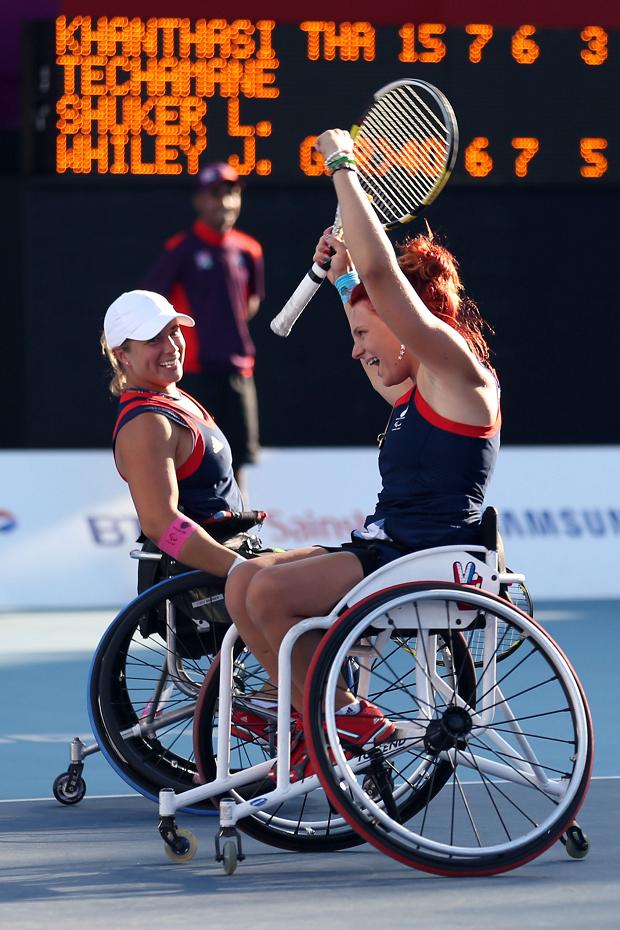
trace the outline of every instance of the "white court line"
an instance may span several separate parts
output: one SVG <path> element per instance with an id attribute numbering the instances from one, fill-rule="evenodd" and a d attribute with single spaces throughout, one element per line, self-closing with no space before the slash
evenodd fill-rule
<path id="1" fill-rule="evenodd" d="M 0 800 L 0 804 L 40 802 L 53 800 L 55 798 L 51 797 L 33 798 L 23 798 Z M 103 799 L 115 799 L 131 797 L 139 798 L 143 796 L 136 792 L 131 794 L 109 795 L 88 795 L 88 800 Z M 613 775 L 611 776 L 593 776 L 590 781 L 620 780 L 620 775 Z"/>
<path id="2" fill-rule="evenodd" d="M 48 797 L 30 798 L 4 799 L 0 799 L 0 804 L 19 803 L 41 802 L 46 801 L 55 800 L 53 796 Z M 144 797 L 136 792 L 129 794 L 99 795 L 88 795 L 89 800 L 103 799 L 138 798 Z"/>

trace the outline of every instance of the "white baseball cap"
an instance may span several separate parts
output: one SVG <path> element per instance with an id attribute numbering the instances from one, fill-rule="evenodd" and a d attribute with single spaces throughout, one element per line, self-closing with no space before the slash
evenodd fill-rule
<path id="1" fill-rule="evenodd" d="M 171 303 L 163 296 L 154 292 L 143 290 L 133 290 L 122 294 L 109 306 L 104 319 L 104 333 L 107 344 L 110 349 L 118 347 L 128 338 L 143 341 L 151 339 L 159 333 L 167 324 L 176 319 L 182 325 L 193 327 L 196 322 L 190 316 L 177 312 Z"/>

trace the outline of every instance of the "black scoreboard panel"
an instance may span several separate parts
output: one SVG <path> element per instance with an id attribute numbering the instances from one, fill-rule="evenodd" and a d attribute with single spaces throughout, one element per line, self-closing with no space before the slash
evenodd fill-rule
<path id="1" fill-rule="evenodd" d="M 322 129 L 352 124 L 375 90 L 401 77 L 423 78 L 439 87 L 453 104 L 460 128 L 460 150 L 453 183 L 477 186 L 550 184 L 595 187 L 620 182 L 618 101 L 620 33 L 592 23 L 577 29 L 543 29 L 529 23 L 499 29 L 488 23 L 470 23 L 458 28 L 439 23 L 404 23 L 380 27 L 367 22 L 304 21 L 293 25 L 267 20 L 214 20 L 60 17 L 56 21 L 31 24 L 27 37 L 29 84 L 26 118 L 25 168 L 28 173 L 65 176 L 150 177 L 192 176 L 206 160 L 228 160 L 243 175 L 265 184 L 308 184 L 324 174 L 323 163 L 313 148 L 314 138 Z"/>
<path id="2" fill-rule="evenodd" d="M 120 292 L 139 286 L 166 238 L 192 222 L 192 173 L 206 160 L 230 160 L 248 180 L 240 226 L 264 244 L 268 297 L 251 326 L 256 346 L 262 441 L 265 446 L 368 445 L 385 425 L 384 402 L 368 390 L 363 373 L 350 357 L 350 335 L 331 288 L 322 289 L 287 341 L 277 339 L 268 327 L 306 270 L 318 235 L 334 215 L 334 192 L 313 149 L 312 136 L 328 127 L 350 125 L 376 89 L 402 76 L 419 77 L 439 86 L 452 102 L 460 124 L 460 151 L 454 178 L 428 212 L 429 223 L 459 258 L 466 288 L 496 331 L 493 359 L 503 384 L 503 443 L 617 443 L 618 426 L 605 404 L 591 402 L 589 387 L 596 383 L 599 397 L 616 397 L 620 328 L 614 275 L 620 190 L 618 156 L 618 32 L 595 25 L 549 31 L 529 24 L 500 29 L 481 22 L 446 29 L 441 23 L 403 22 L 393 26 L 323 21 L 284 25 L 270 20 L 80 19 L 33 24 L 26 37 L 29 68 L 24 183 L 7 180 L 4 199 L 22 212 L 23 255 L 15 260 L 25 282 L 10 304 L 25 304 L 15 323 L 23 328 L 23 346 L 14 380 L 22 402 L 20 418 L 7 408 L 5 443 L 45 448 L 82 447 L 108 447 L 116 407 L 109 397 L 97 339 L 105 309 Z M 58 417 L 58 396 L 71 397 L 72 417 Z M 58 334 L 71 365 L 58 365 Z M 10 223 L 6 252 L 10 256 L 16 231 Z"/>

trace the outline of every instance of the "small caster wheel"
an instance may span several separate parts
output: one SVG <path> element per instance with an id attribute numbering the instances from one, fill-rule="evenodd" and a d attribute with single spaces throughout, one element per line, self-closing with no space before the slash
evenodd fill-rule
<path id="1" fill-rule="evenodd" d="M 567 830 L 565 836 L 565 846 L 567 854 L 572 858 L 577 859 L 582 859 L 588 854 L 589 848 L 589 840 L 587 836 L 577 824 L 572 824 Z"/>
<path id="2" fill-rule="evenodd" d="M 175 840 L 178 840 L 176 848 L 165 842 L 164 847 L 167 856 L 174 862 L 185 862 L 191 860 L 196 854 L 198 847 L 198 842 L 196 837 L 190 829 L 178 828 L 176 832 Z"/>
<path id="3" fill-rule="evenodd" d="M 65 805 L 73 805 L 78 803 L 82 800 L 86 793 L 86 783 L 80 776 L 76 779 L 71 777 L 70 773 L 61 773 L 54 781 L 52 788 L 54 797 L 61 803 Z"/>
<path id="4" fill-rule="evenodd" d="M 238 854 L 236 841 L 229 840 L 223 844 L 222 853 L 223 866 L 225 874 L 230 875 L 234 873 L 237 867 L 238 861 Z"/>

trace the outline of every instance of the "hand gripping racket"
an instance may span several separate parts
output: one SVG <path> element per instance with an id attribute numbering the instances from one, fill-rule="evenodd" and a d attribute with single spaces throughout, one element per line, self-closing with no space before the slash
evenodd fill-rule
<path id="1" fill-rule="evenodd" d="M 415 79 L 405 79 L 387 85 L 375 93 L 373 100 L 360 121 L 351 129 L 359 181 L 385 229 L 389 230 L 411 221 L 438 196 L 448 180 L 456 159 L 458 148 L 458 127 L 452 107 L 442 92 L 426 81 Z M 295 323 L 325 278 L 329 267 L 328 261 L 320 265 L 315 262 L 284 307 L 271 322 L 271 330 L 279 336 L 287 337 Z M 341 229 L 338 211 L 334 223 L 335 234 Z"/>

